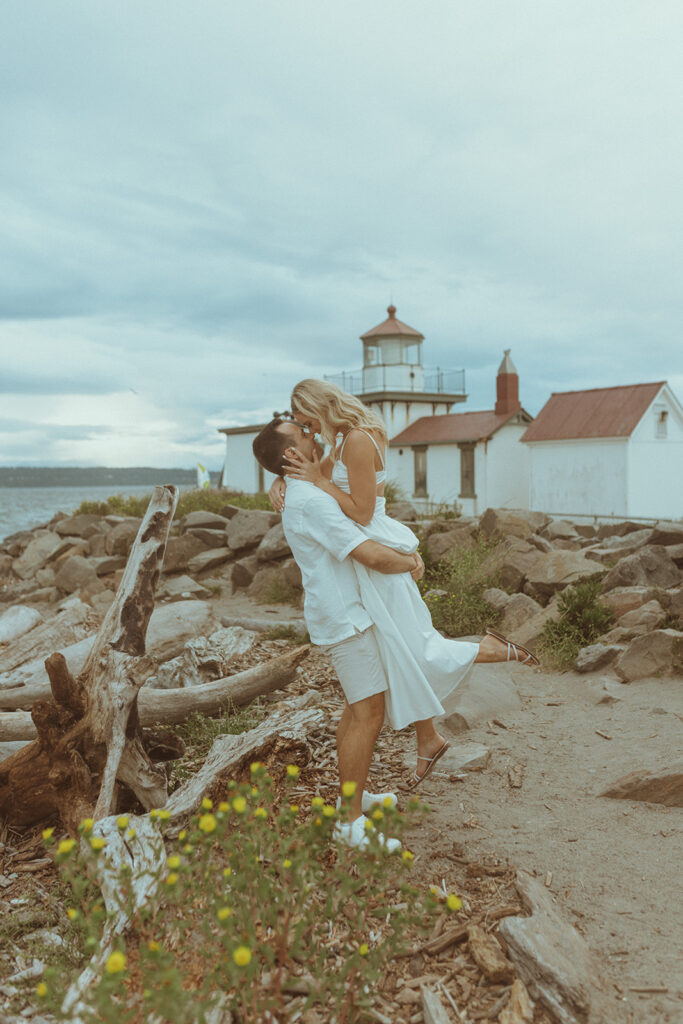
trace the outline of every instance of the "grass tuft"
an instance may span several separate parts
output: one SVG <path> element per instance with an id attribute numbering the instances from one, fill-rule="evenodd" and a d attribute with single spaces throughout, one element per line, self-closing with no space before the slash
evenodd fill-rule
<path id="1" fill-rule="evenodd" d="M 484 599 L 483 591 L 496 584 L 496 576 L 491 572 L 489 557 L 496 544 L 481 539 L 473 549 L 460 549 L 450 560 L 433 563 L 425 559 L 426 571 L 420 586 L 423 595 L 434 589 L 447 591 L 444 595 L 427 599 L 434 627 L 450 636 L 461 636 L 484 633 L 487 627 L 495 625 L 501 614 Z"/>

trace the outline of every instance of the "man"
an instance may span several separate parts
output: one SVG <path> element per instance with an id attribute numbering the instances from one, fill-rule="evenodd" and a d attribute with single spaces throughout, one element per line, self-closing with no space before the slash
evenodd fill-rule
<path id="1" fill-rule="evenodd" d="M 305 594 L 304 613 L 312 643 L 327 649 L 345 695 L 346 703 L 337 731 L 337 745 L 340 785 L 347 781 L 356 782 L 356 791 L 352 799 L 349 823 L 338 826 L 338 836 L 351 845 L 362 845 L 366 840 L 364 811 L 369 809 L 371 797 L 365 790 L 373 749 L 384 719 L 384 695 L 387 683 L 373 632 L 373 623 L 361 603 L 357 578 L 349 558 L 377 571 L 390 574 L 408 572 L 417 580 L 424 574 L 424 566 L 418 554 L 404 554 L 366 538 L 357 525 L 344 515 L 336 501 L 328 494 L 307 481 L 290 479 L 287 488 L 287 502 L 282 515 L 283 528 L 293 555 L 301 571 Z M 253 451 L 260 464 L 275 475 L 283 474 L 283 457 L 287 448 L 294 447 L 306 458 L 322 454 L 322 447 L 295 422 L 276 418 L 264 428 L 253 442 Z M 398 845 L 398 841 L 387 839 L 385 844 L 388 850 Z"/>

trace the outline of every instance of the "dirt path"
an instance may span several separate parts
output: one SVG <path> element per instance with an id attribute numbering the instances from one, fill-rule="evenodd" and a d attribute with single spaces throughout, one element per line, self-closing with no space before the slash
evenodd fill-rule
<path id="1" fill-rule="evenodd" d="M 611 781 L 632 770 L 665 764 L 680 756 L 683 706 L 681 679 L 647 680 L 625 686 L 607 677 L 552 674 L 501 665 L 496 671 L 510 675 L 523 702 L 520 710 L 496 715 L 508 729 L 483 723 L 454 738 L 454 748 L 475 740 L 488 748 L 491 757 L 483 771 L 469 773 L 463 782 L 449 782 L 447 767 L 423 786 L 423 797 L 435 810 L 428 830 L 462 843 L 467 855 L 477 858 L 494 855 L 545 878 L 551 871 L 550 889 L 564 914 L 584 936 L 609 982 L 614 1002 L 614 1020 L 656 1024 L 683 1020 L 683 933 L 680 922 L 683 891 L 683 810 L 651 804 L 601 798 L 596 795 Z M 507 772 L 510 766 L 521 766 L 521 787 L 512 788 Z M 632 988 L 667 987 L 667 993 L 637 994 Z M 608 693 L 616 695 L 615 703 L 598 703 Z"/>

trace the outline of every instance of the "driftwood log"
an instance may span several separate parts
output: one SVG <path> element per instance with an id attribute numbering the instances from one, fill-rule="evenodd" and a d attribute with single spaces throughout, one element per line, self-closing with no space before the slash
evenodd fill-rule
<path id="1" fill-rule="evenodd" d="M 247 670 L 196 686 L 173 690 L 149 689 L 143 686 L 138 695 L 138 713 L 141 726 L 174 724 L 184 721 L 191 713 L 198 712 L 211 716 L 232 705 L 241 706 L 260 696 L 284 687 L 292 681 L 297 667 L 310 651 L 310 647 L 303 646 Z M 37 731 L 30 711 L 0 712 L 0 743 L 36 739 Z M 0 780 L 2 776 L 2 765 L 0 765 Z M 0 795 L 0 810 L 3 804 Z"/>

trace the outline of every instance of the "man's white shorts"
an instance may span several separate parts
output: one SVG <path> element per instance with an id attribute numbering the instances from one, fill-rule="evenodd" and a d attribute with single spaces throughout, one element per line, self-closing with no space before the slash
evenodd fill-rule
<path id="1" fill-rule="evenodd" d="M 328 645 L 323 648 L 329 655 L 348 703 L 352 704 L 383 692 L 389 689 L 374 633 L 374 626 L 332 645 Z"/>

